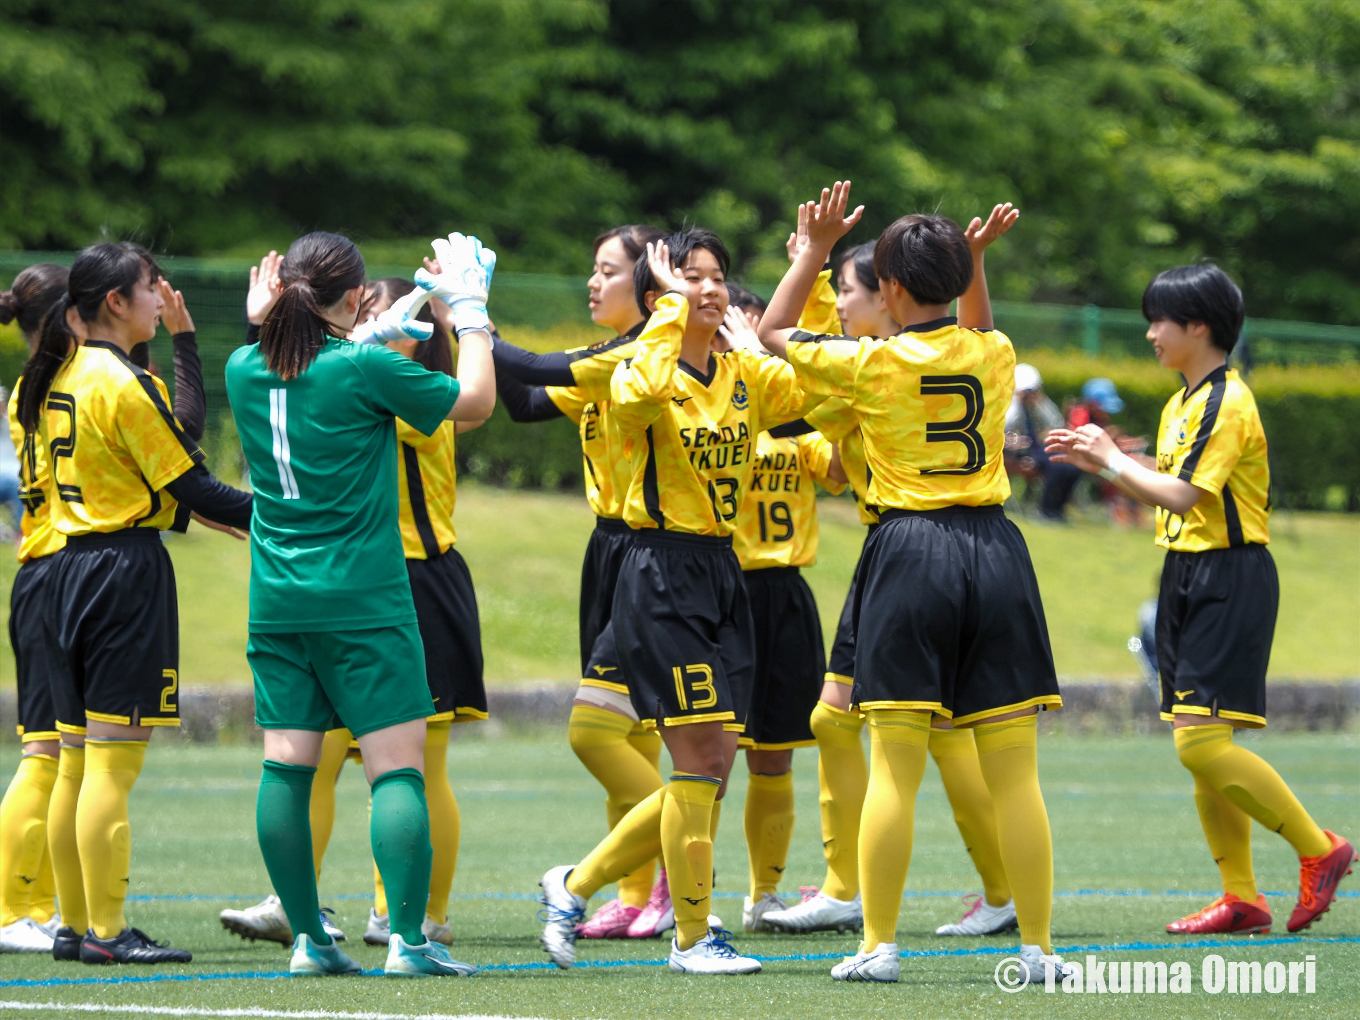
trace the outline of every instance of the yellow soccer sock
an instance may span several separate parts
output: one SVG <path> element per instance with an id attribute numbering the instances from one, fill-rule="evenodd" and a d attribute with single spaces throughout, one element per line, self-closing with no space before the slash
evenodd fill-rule
<path id="1" fill-rule="evenodd" d="M 864 924 L 864 951 L 870 951 L 882 944 L 895 943 L 897 922 L 911 854 L 914 828 L 914 805 L 925 769 L 930 731 L 930 716 L 928 712 L 876 709 L 867 712 L 870 737 L 870 759 L 868 783 L 859 835 L 859 855 Z"/>
<path id="2" fill-rule="evenodd" d="M 312 782 L 309 809 L 313 848 L 314 871 L 319 881 L 324 856 L 333 831 L 336 809 L 336 785 L 341 769 L 344 765 L 352 736 L 350 730 L 341 728 L 327 731 L 323 739 L 321 756 Z"/>
<path id="3" fill-rule="evenodd" d="M 744 824 L 750 871 L 750 897 L 754 903 L 765 893 L 774 894 L 785 869 L 795 821 L 793 776 L 791 772 L 780 775 L 749 774 L 744 816 Z"/>
<path id="4" fill-rule="evenodd" d="M 660 737 L 621 715 L 595 706 L 575 705 L 572 711 L 569 727 L 569 740 L 575 754 L 607 791 L 606 814 L 611 831 L 640 803 L 663 786 L 657 766 L 660 754 Z M 620 899 L 626 904 L 640 908 L 644 906 L 650 893 L 654 875 L 654 859 L 645 859 L 629 873 L 618 878 Z"/>
<path id="5" fill-rule="evenodd" d="M 982 880 L 985 901 L 992 906 L 1000 906 L 1010 899 L 1010 887 L 1001 858 L 992 799 L 982 775 L 974 735 L 970 729 L 947 729 L 931 727 L 929 751 L 937 766 L 960 834 Z"/>
<path id="6" fill-rule="evenodd" d="M 723 801 L 722 799 L 716 799 L 713 806 L 710 824 L 710 841 L 715 842 L 721 818 Z"/>
<path id="7" fill-rule="evenodd" d="M 1014 900 L 1022 944 L 1040 946 L 1046 955 L 1052 952 L 1050 929 L 1053 891 L 1053 864 L 1050 826 L 1038 778 L 1037 759 L 1037 715 L 1032 715 L 996 723 L 980 723 L 974 729 L 981 770 L 994 804 L 1001 856 Z"/>
<path id="8" fill-rule="evenodd" d="M 823 850 L 828 869 L 821 890 L 829 897 L 847 901 L 853 899 L 860 890 L 858 856 L 860 818 L 868 783 L 868 774 L 861 738 L 864 721 L 858 712 L 843 711 L 823 702 L 818 702 L 811 715 L 811 728 L 818 745 L 819 802 L 821 818 Z"/>
<path id="9" fill-rule="evenodd" d="M 77 808 L 76 827 L 90 926 L 99 938 L 114 938 L 127 926 L 123 910 L 130 879 L 131 836 L 128 815 L 129 795 L 143 765 L 148 742 L 134 740 L 86 739 L 86 769 Z"/>
<path id="10" fill-rule="evenodd" d="M 83 746 L 75 747 L 63 743 L 60 748 L 57 779 L 49 802 L 47 838 L 56 889 L 64 923 L 82 935 L 89 926 L 77 836 L 77 808 L 85 769 L 86 751 Z"/>
<path id="11" fill-rule="evenodd" d="M 586 857 L 572 871 L 565 883 L 569 891 L 588 899 L 606 885 L 632 873 L 648 861 L 656 859 L 662 850 L 661 823 L 663 806 L 667 796 L 667 787 L 662 787 L 627 814 Z"/>
<path id="12" fill-rule="evenodd" d="M 1251 818 L 1233 804 L 1201 776 L 1194 775 L 1195 787 L 1194 798 L 1204 834 L 1212 855 L 1220 870 L 1224 891 L 1252 903 L 1257 899 L 1258 891 L 1254 875 L 1251 847 Z"/>
<path id="13" fill-rule="evenodd" d="M 1260 757 L 1232 742 L 1232 727 L 1224 724 L 1178 727 L 1173 734 L 1179 759 L 1185 767 L 1219 791 L 1234 805 L 1268 829 L 1278 833 L 1290 843 L 1300 858 L 1327 854 L 1332 848 L 1331 841 L 1303 807 L 1278 773 Z"/>
<path id="14" fill-rule="evenodd" d="M 45 839 L 43 855 L 38 868 L 38 877 L 32 886 L 28 916 L 38 924 L 45 924 L 57 915 L 58 910 L 56 898 L 55 880 L 51 863 L 51 855 Z M 46 821 L 44 817 L 44 829 L 46 829 Z"/>
<path id="15" fill-rule="evenodd" d="M 458 805 L 449 781 L 447 759 L 451 721 L 428 722 L 424 759 L 425 792 L 428 806 L 430 835 L 433 851 L 427 916 L 440 924 L 447 923 L 449 897 L 455 876 L 461 833 L 461 819 Z"/>
<path id="16" fill-rule="evenodd" d="M 682 950 L 690 949 L 707 934 L 712 892 L 712 810 L 721 782 L 718 778 L 675 772 L 668 785 L 661 818 L 663 854 L 675 917 L 677 946 Z"/>
<path id="17" fill-rule="evenodd" d="M 32 895 L 39 878 L 47 844 L 47 815 L 52 790 L 57 778 L 57 758 L 44 754 L 29 754 L 22 757 L 0 804 L 0 925 L 8 926 L 29 915 L 32 905 Z"/>

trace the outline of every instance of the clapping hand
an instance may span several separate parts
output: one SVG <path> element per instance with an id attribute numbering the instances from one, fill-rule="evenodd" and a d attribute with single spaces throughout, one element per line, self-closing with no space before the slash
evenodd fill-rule
<path id="1" fill-rule="evenodd" d="M 767 353 L 760 341 L 750 318 L 738 306 L 728 305 L 723 322 L 718 328 L 718 334 L 726 343 L 729 350 L 750 350 L 762 354 Z"/>
<path id="2" fill-rule="evenodd" d="M 261 324 L 278 299 L 282 288 L 278 273 L 284 258 L 272 249 L 261 261 L 258 267 L 252 267 L 250 271 L 250 286 L 248 291 L 246 304 L 248 321 L 256 326 Z"/>

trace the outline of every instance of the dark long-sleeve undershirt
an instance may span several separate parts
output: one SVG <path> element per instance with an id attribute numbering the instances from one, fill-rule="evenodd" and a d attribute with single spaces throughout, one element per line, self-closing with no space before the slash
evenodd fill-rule
<path id="1" fill-rule="evenodd" d="M 176 530 L 184 530 L 178 526 L 182 520 L 187 528 L 188 512 L 194 512 L 211 521 L 236 528 L 248 529 L 252 520 L 253 494 L 236 489 L 221 482 L 201 465 L 197 465 L 164 487 L 181 505 L 176 518 Z"/>
<path id="2" fill-rule="evenodd" d="M 522 383 L 539 386 L 562 386 L 567 387 L 575 385 L 575 378 L 571 370 L 572 357 L 566 352 L 554 352 L 547 354 L 534 354 L 503 340 L 498 340 L 493 347 L 493 357 L 497 371 L 498 379 L 502 372 L 512 376 Z"/>
<path id="3" fill-rule="evenodd" d="M 195 331 L 186 331 L 172 335 L 175 382 L 173 411 L 184 432 L 197 443 L 203 438 L 206 422 L 206 401 L 201 364 L 196 343 Z M 142 369 L 150 369 L 149 342 L 144 342 L 133 346 L 129 354 L 129 360 Z"/>
<path id="4" fill-rule="evenodd" d="M 501 401 L 513 421 L 523 423 L 549 420 L 562 416 L 562 412 L 548 396 L 544 387 L 527 385 L 506 371 L 501 371 L 498 365 L 496 373 L 497 390 Z"/>

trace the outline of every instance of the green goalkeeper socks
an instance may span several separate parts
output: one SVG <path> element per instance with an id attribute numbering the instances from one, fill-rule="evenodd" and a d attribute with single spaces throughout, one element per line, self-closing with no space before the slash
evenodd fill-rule
<path id="1" fill-rule="evenodd" d="M 417 769 L 405 768 L 386 772 L 376 778 L 371 787 L 372 805 L 370 831 L 373 856 L 386 890 L 391 930 L 409 945 L 424 944 L 422 929 L 429 894 L 432 854 L 424 779 Z"/>
<path id="2" fill-rule="evenodd" d="M 307 933 L 316 945 L 328 945 L 332 942 L 321 925 L 315 874 L 313 868 L 311 829 L 309 815 L 310 793 L 316 768 L 265 760 L 257 803 L 257 836 L 271 881 L 287 916 L 294 935 Z"/>

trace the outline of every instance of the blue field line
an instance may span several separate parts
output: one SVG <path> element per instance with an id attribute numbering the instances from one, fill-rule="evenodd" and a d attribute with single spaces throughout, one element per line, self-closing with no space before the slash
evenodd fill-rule
<path id="1" fill-rule="evenodd" d="M 1054 896 L 1060 898 L 1173 898 L 1178 897 L 1217 898 L 1222 892 L 1209 890 L 1178 890 L 1112 889 L 1090 888 L 1071 890 L 1055 890 Z M 260 902 L 267 894 L 249 895 L 163 894 L 128 894 L 128 902 Z M 469 894 L 452 894 L 452 900 L 491 900 L 538 901 L 538 895 L 518 892 L 485 892 Z M 970 895 L 970 891 L 928 891 L 906 890 L 903 899 L 957 899 Z M 374 894 L 370 893 L 326 895 L 321 898 L 327 901 L 371 901 Z M 713 892 L 714 899 L 741 899 L 746 895 L 741 892 Z M 1264 896 L 1275 898 L 1295 897 L 1298 891 L 1265 891 Z M 1360 891 L 1338 891 L 1337 898 L 1360 898 Z"/>
<path id="2" fill-rule="evenodd" d="M 1360 943 L 1360 936 L 1321 938 L 1290 936 L 1260 938 L 1254 936 L 1240 939 L 1208 939 L 1173 942 L 1150 942 L 1096 943 L 1054 947 L 1056 952 L 1063 954 L 1122 952 L 1132 951 L 1152 952 L 1215 948 L 1256 948 L 1286 945 L 1339 945 Z M 109 977 L 24 979 L 0 980 L 0 988 L 49 988 L 53 987 L 131 985 L 233 980 L 272 980 L 289 977 L 288 971 L 243 971 L 194 974 L 158 974 Z M 904 959 L 955 958 L 1015 955 L 1014 944 L 1005 946 L 987 946 L 953 949 L 901 950 L 898 955 Z M 655 959 L 591 960 L 577 962 L 576 968 L 660 967 L 668 964 L 668 958 Z M 752 957 L 764 963 L 819 962 L 844 959 L 846 953 L 758 955 Z M 546 960 L 527 963 L 483 965 L 480 970 L 490 972 L 513 972 L 558 969 Z M 364 971 L 365 976 L 382 976 L 383 971 L 376 968 Z"/>

